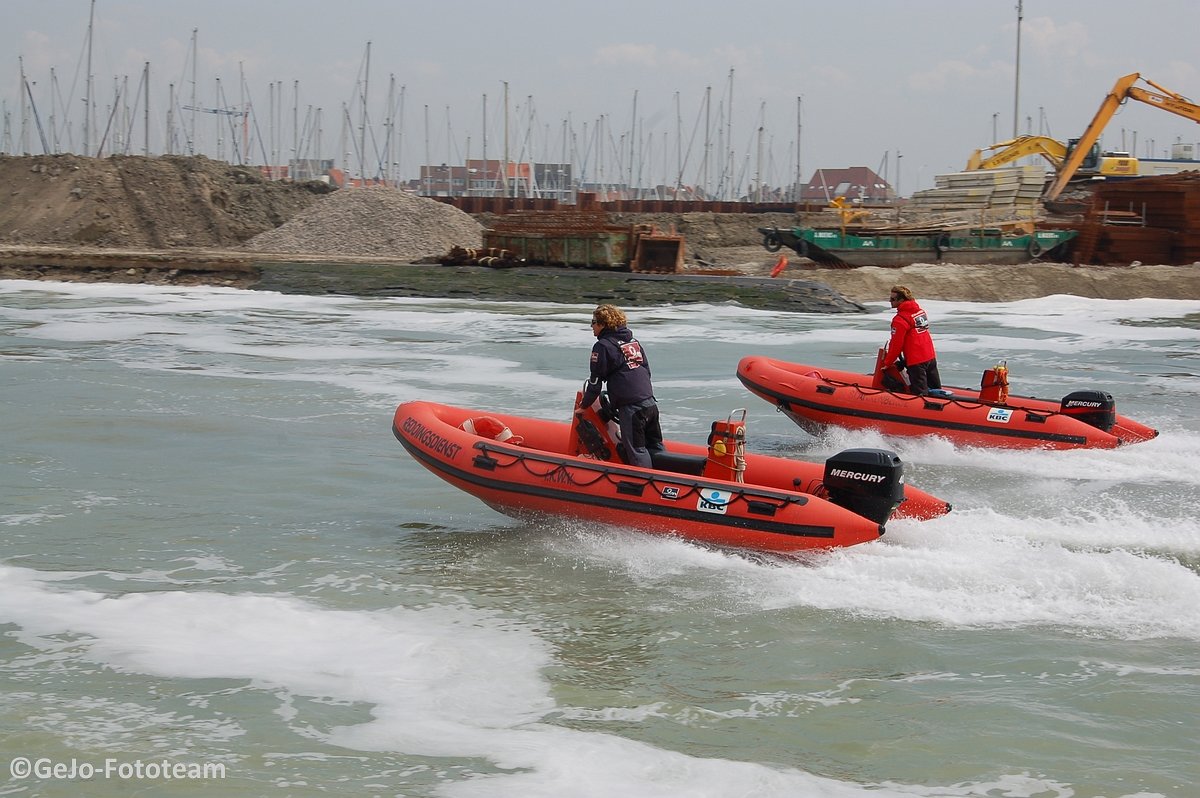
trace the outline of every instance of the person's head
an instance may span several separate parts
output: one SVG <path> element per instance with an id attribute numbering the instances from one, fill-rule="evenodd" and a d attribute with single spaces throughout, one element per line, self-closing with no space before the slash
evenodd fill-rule
<path id="1" fill-rule="evenodd" d="M 616 329 L 627 326 L 627 317 L 621 310 L 611 304 L 602 304 L 593 311 L 591 322 L 594 334 L 598 335 L 605 329 Z"/>
<path id="2" fill-rule="evenodd" d="M 905 301 L 913 300 L 914 296 L 911 290 L 904 286 L 897 285 L 890 288 L 890 301 L 892 305 L 897 305 Z"/>

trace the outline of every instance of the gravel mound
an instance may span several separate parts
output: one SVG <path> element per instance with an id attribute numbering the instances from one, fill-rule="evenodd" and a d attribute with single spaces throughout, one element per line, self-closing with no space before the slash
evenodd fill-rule
<path id="1" fill-rule="evenodd" d="M 235 249 L 250 239 L 281 224 L 328 195 L 332 187 L 320 182 L 267 181 L 256 168 L 232 165 L 198 156 L 115 156 L 95 158 L 64 154 L 33 156 L 0 156 L 0 183 L 5 201 L 0 202 L 0 244 L 137 249 Z"/>
<path id="2" fill-rule="evenodd" d="M 405 263 L 439 258 L 453 247 L 478 248 L 482 243 L 482 227 L 473 217 L 449 205 L 384 186 L 340 189 L 314 203 L 281 226 L 258 235 L 246 242 L 245 248 L 258 252 L 389 257 Z"/>

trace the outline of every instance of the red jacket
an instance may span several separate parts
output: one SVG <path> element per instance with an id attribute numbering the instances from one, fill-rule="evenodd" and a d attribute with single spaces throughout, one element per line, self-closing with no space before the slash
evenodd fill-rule
<path id="1" fill-rule="evenodd" d="M 896 307 L 896 314 L 891 323 L 891 334 L 884 360 L 884 365 L 892 365 L 903 352 L 906 364 L 915 365 L 935 359 L 936 354 L 929 328 L 929 320 L 926 313 L 915 300 L 906 300 Z"/>

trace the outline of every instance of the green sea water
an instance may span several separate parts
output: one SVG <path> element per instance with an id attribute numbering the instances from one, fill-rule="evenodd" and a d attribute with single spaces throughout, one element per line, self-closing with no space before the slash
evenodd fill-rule
<path id="1" fill-rule="evenodd" d="M 969 796 L 973 798 L 1185 798 L 1197 794 L 1200 694 L 1199 359 L 1196 302 L 1083 300 L 1064 296 L 1009 304 L 929 303 L 944 381 L 975 385 L 982 369 L 1006 358 L 1015 392 L 1054 397 L 1087 387 L 1112 392 L 1120 411 L 1161 430 L 1158 440 L 1114 451 L 977 451 L 934 439 L 891 440 L 869 433 L 809 436 L 741 387 L 733 369 L 749 353 L 867 371 L 888 330 L 885 308 L 854 316 L 789 314 L 713 305 L 630 309 L 631 326 L 648 351 L 667 438 L 702 441 L 712 421 L 746 407 L 751 450 L 813 460 L 856 445 L 892 448 L 906 464 L 908 481 L 955 504 L 945 519 L 892 522 L 879 542 L 791 559 L 713 550 L 678 539 L 574 522 L 521 523 L 501 516 L 420 468 L 390 435 L 396 404 L 414 398 L 561 419 L 587 373 L 590 306 L 284 296 L 267 292 L 0 282 L 0 723 L 3 795 L 770 796 Z"/>

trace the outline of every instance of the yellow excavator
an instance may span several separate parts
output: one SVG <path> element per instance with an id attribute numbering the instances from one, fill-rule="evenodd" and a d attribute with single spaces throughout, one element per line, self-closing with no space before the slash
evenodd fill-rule
<path id="1" fill-rule="evenodd" d="M 1058 169 L 1054 180 L 1043 196 L 1043 201 L 1052 201 L 1058 197 L 1080 168 L 1097 143 L 1103 130 L 1117 110 L 1128 98 L 1157 107 L 1200 123 L 1200 107 L 1184 97 L 1142 77 L 1139 73 L 1132 73 L 1119 79 L 1104 99 L 1099 109 L 1084 133 L 1074 144 Z M 1155 89 L 1151 91 L 1136 85 L 1140 80 Z"/>
<path id="2" fill-rule="evenodd" d="M 988 147 L 976 150 L 970 157 L 966 166 L 966 171 L 998 168 L 1025 157 L 1039 156 L 1046 160 L 1057 173 L 1068 156 L 1077 145 L 1077 139 L 1065 144 L 1051 137 L 1027 135 L 993 144 Z M 1126 153 L 1108 152 L 1101 154 L 1098 143 L 1094 143 L 1077 171 L 1081 175 L 1120 176 L 1137 176 L 1139 167 L 1137 159 Z"/>

